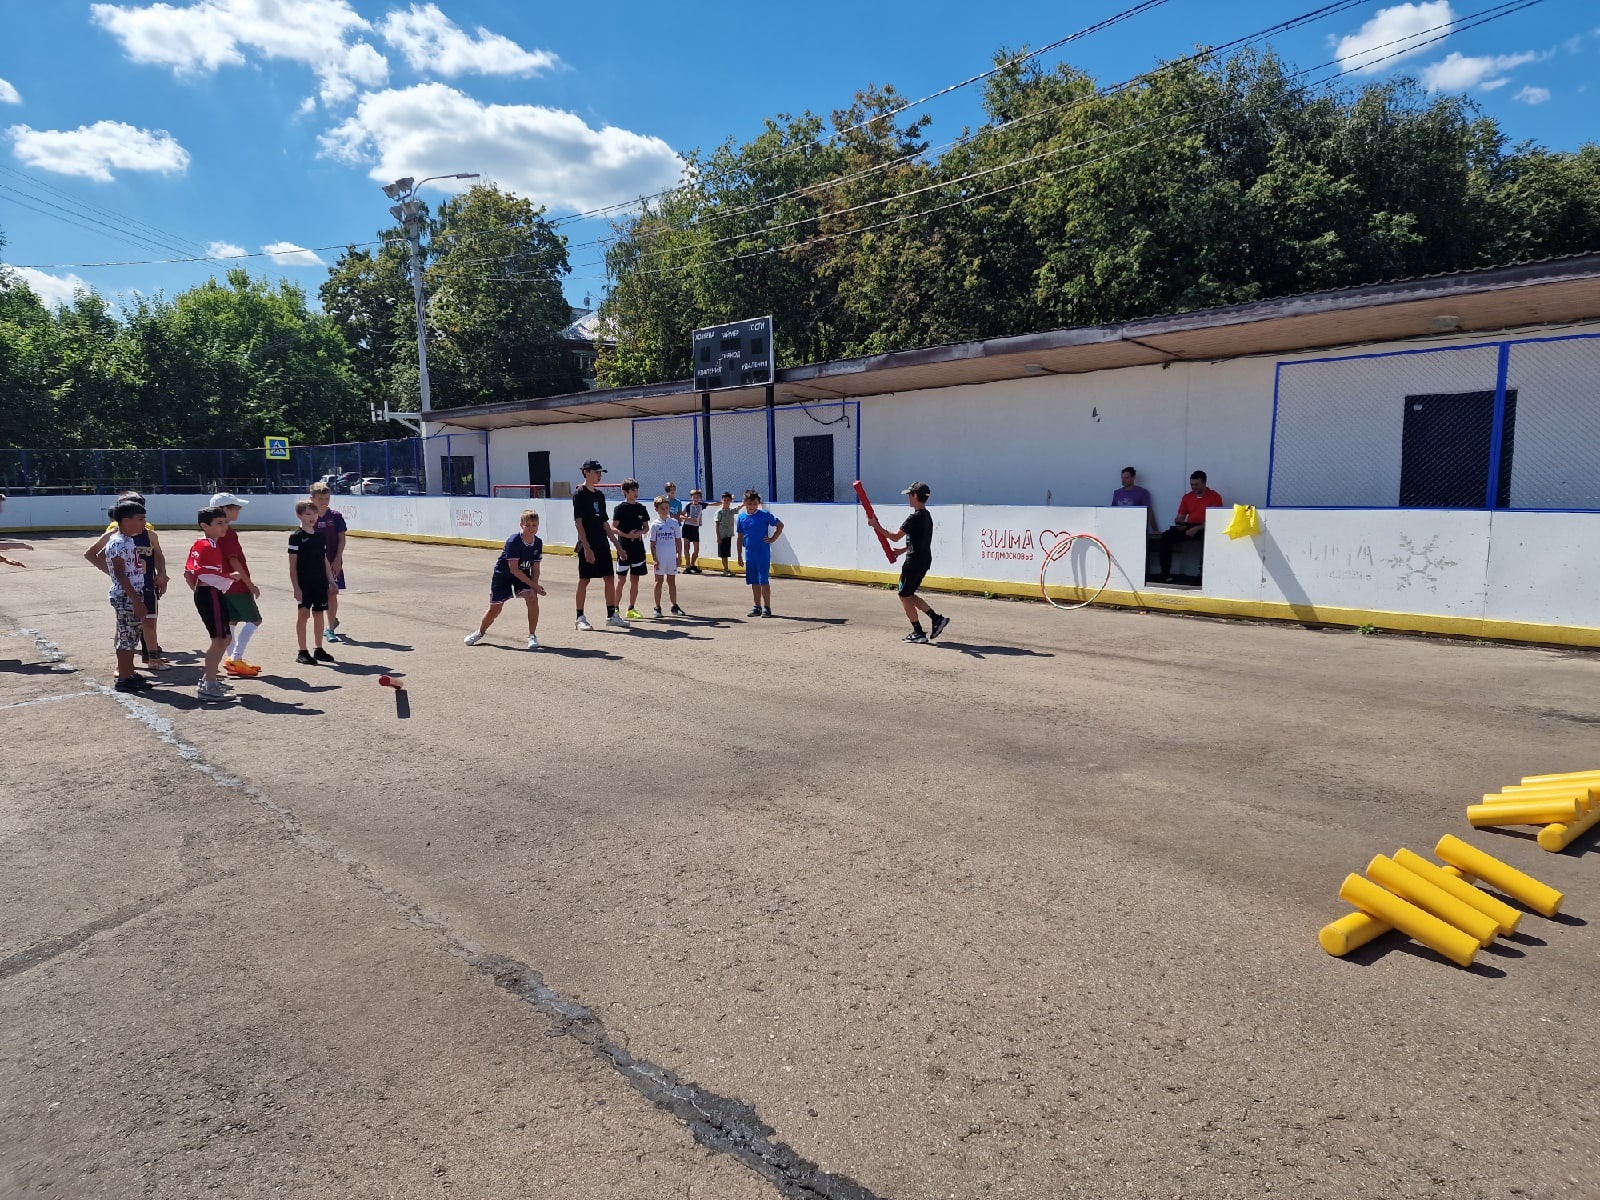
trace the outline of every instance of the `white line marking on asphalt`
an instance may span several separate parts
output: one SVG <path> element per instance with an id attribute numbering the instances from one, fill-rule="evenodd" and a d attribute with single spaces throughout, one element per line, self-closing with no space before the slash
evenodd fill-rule
<path id="1" fill-rule="evenodd" d="M 53 696 L 48 696 L 35 699 L 4 704 L 0 704 L 0 710 L 4 710 L 57 702 L 102 694 L 97 690 L 92 690 Z"/>

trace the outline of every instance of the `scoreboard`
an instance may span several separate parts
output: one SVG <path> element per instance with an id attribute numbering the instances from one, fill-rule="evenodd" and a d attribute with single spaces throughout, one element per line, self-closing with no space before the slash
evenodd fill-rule
<path id="1" fill-rule="evenodd" d="M 701 392 L 772 383 L 774 379 L 774 354 L 771 315 L 714 327 L 695 330 L 692 335 L 692 348 L 695 390 Z"/>

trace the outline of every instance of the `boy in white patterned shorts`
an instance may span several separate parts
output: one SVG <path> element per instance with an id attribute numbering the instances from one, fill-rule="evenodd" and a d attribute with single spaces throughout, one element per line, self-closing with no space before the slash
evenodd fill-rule
<path id="1" fill-rule="evenodd" d="M 111 535 L 104 548 L 104 558 L 111 581 L 109 598 L 116 617 L 114 643 L 117 665 L 114 689 L 119 692 L 136 692 L 151 689 L 152 683 L 135 673 L 134 656 L 139 647 L 143 623 L 148 614 L 143 599 L 146 565 L 134 538 L 145 530 L 146 507 L 132 501 L 121 501 L 109 513 L 117 525 L 117 532 Z"/>

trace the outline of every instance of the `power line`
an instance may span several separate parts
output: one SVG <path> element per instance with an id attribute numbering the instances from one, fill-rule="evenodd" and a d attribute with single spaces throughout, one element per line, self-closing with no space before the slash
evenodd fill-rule
<path id="1" fill-rule="evenodd" d="M 155 260 L 134 260 L 76 263 L 17 263 L 0 265 L 38 269 L 101 268 L 128 266 L 171 265 L 230 262 L 271 256 L 277 252 L 262 251 L 228 255 L 208 255 Z M 296 252 L 320 253 L 347 249 L 358 249 L 383 244 L 382 238 L 363 242 L 343 241 L 323 246 L 304 248 Z"/>
<path id="2" fill-rule="evenodd" d="M 751 165 L 761 165 L 817 147 L 877 122 L 888 119 L 983 80 L 1073 42 L 1113 26 L 1164 4 L 1170 0 L 1142 0 L 1142 2 L 1039 48 L 1008 60 L 980 73 L 940 89 L 822 138 L 785 148 L 774 154 Z M 553 219 L 551 224 L 558 225 L 624 210 L 651 199 L 657 199 L 675 190 L 671 188 L 639 198 Z"/>
<path id="3" fill-rule="evenodd" d="M 92 219 L 81 219 L 84 215 L 69 215 L 55 206 L 39 207 L 40 203 L 49 205 L 49 201 L 0 183 L 0 193 L 7 193 L 7 202 L 25 210 L 116 240 L 157 250 L 172 251 L 171 247 L 142 236 L 109 227 L 103 223 Z"/>
<path id="4" fill-rule="evenodd" d="M 18 180 L 34 193 L 34 198 L 44 200 L 36 194 L 42 190 L 60 198 L 74 211 L 87 215 L 98 214 L 114 225 L 124 227 L 135 233 L 145 232 L 152 235 L 168 249 L 180 254 L 201 253 L 204 248 L 191 240 L 148 223 L 78 197 L 34 175 L 8 166 L 0 165 L 0 171 Z"/>

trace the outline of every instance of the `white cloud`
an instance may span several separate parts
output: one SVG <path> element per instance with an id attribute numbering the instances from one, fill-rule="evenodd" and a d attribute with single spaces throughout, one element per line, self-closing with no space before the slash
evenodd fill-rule
<path id="1" fill-rule="evenodd" d="M 1453 51 L 1446 58 L 1424 67 L 1420 73 L 1423 84 L 1431 91 L 1465 91 L 1477 86 L 1490 91 L 1510 81 L 1503 73 L 1541 58 L 1537 52 L 1524 52 L 1507 55 L 1467 57 Z"/>
<path id="2" fill-rule="evenodd" d="M 76 275 L 56 276 L 29 267 L 13 267 L 4 269 L 15 278 L 25 283 L 50 309 L 62 304 L 70 304 L 78 291 L 88 292 L 93 290 L 88 283 Z"/>
<path id="3" fill-rule="evenodd" d="M 206 250 L 208 257 L 224 259 L 245 257 L 249 253 L 244 247 L 223 241 L 213 241 L 207 244 Z"/>
<path id="4" fill-rule="evenodd" d="M 261 246 L 262 252 L 268 255 L 274 264 L 281 266 L 301 266 L 308 267 L 326 265 L 316 253 L 290 242 L 284 241 Z"/>
<path id="5" fill-rule="evenodd" d="M 21 98 L 17 88 L 5 79 L 0 79 L 0 103 L 13 104 L 21 104 Z"/>
<path id="6" fill-rule="evenodd" d="M 1449 0 L 1425 0 L 1421 3 L 1405 3 L 1380 10 L 1355 33 L 1339 38 L 1330 38 L 1341 67 L 1361 73 L 1372 73 L 1387 69 L 1390 64 L 1419 53 L 1425 47 L 1411 43 L 1445 32 L 1439 27 L 1451 24 L 1455 19 Z"/>
<path id="7" fill-rule="evenodd" d="M 299 115 L 309 115 L 315 112 L 317 105 L 317 101 L 315 97 L 308 96 L 304 98 L 298 110 Z"/>
<path id="8" fill-rule="evenodd" d="M 413 4 L 406 12 L 390 12 L 381 26 L 382 36 L 388 44 L 400 51 L 414 70 L 449 77 L 467 73 L 527 75 L 551 68 L 560 62 L 556 56 L 545 51 L 526 51 L 515 42 L 478 25 L 475 40 L 457 26 L 434 4 Z"/>
<path id="9" fill-rule="evenodd" d="M 168 132 L 143 130 L 120 122 L 101 121 L 72 131 L 35 130 L 24 124 L 7 129 L 17 157 L 25 164 L 61 174 L 83 176 L 102 182 L 111 182 L 114 169 L 182 174 L 190 163 L 190 155 Z"/>
<path id="10" fill-rule="evenodd" d="M 245 64 L 247 50 L 264 57 L 302 63 L 317 75 L 323 100 L 332 104 L 351 98 L 358 87 L 377 87 L 387 79 L 388 61 L 368 43 L 347 39 L 372 28 L 345 0 L 200 0 L 185 6 L 162 3 L 122 6 L 100 3 L 91 6 L 94 20 L 119 40 L 132 61 L 170 67 L 179 75 L 215 72 L 220 66 Z"/>
<path id="11" fill-rule="evenodd" d="M 539 204 L 583 209 L 626 200 L 674 185 L 681 177 L 683 162 L 665 141 L 611 126 L 594 129 L 573 113 L 530 105 L 487 105 L 439 82 L 362 95 L 356 114 L 322 136 L 323 155 L 350 162 L 373 162 L 369 177 L 379 181 L 471 170 Z"/>
<path id="12" fill-rule="evenodd" d="M 1547 88 L 1529 85 L 1522 88 L 1512 99 L 1532 105 L 1536 105 L 1544 103 L 1551 99 L 1552 92 Z"/>

